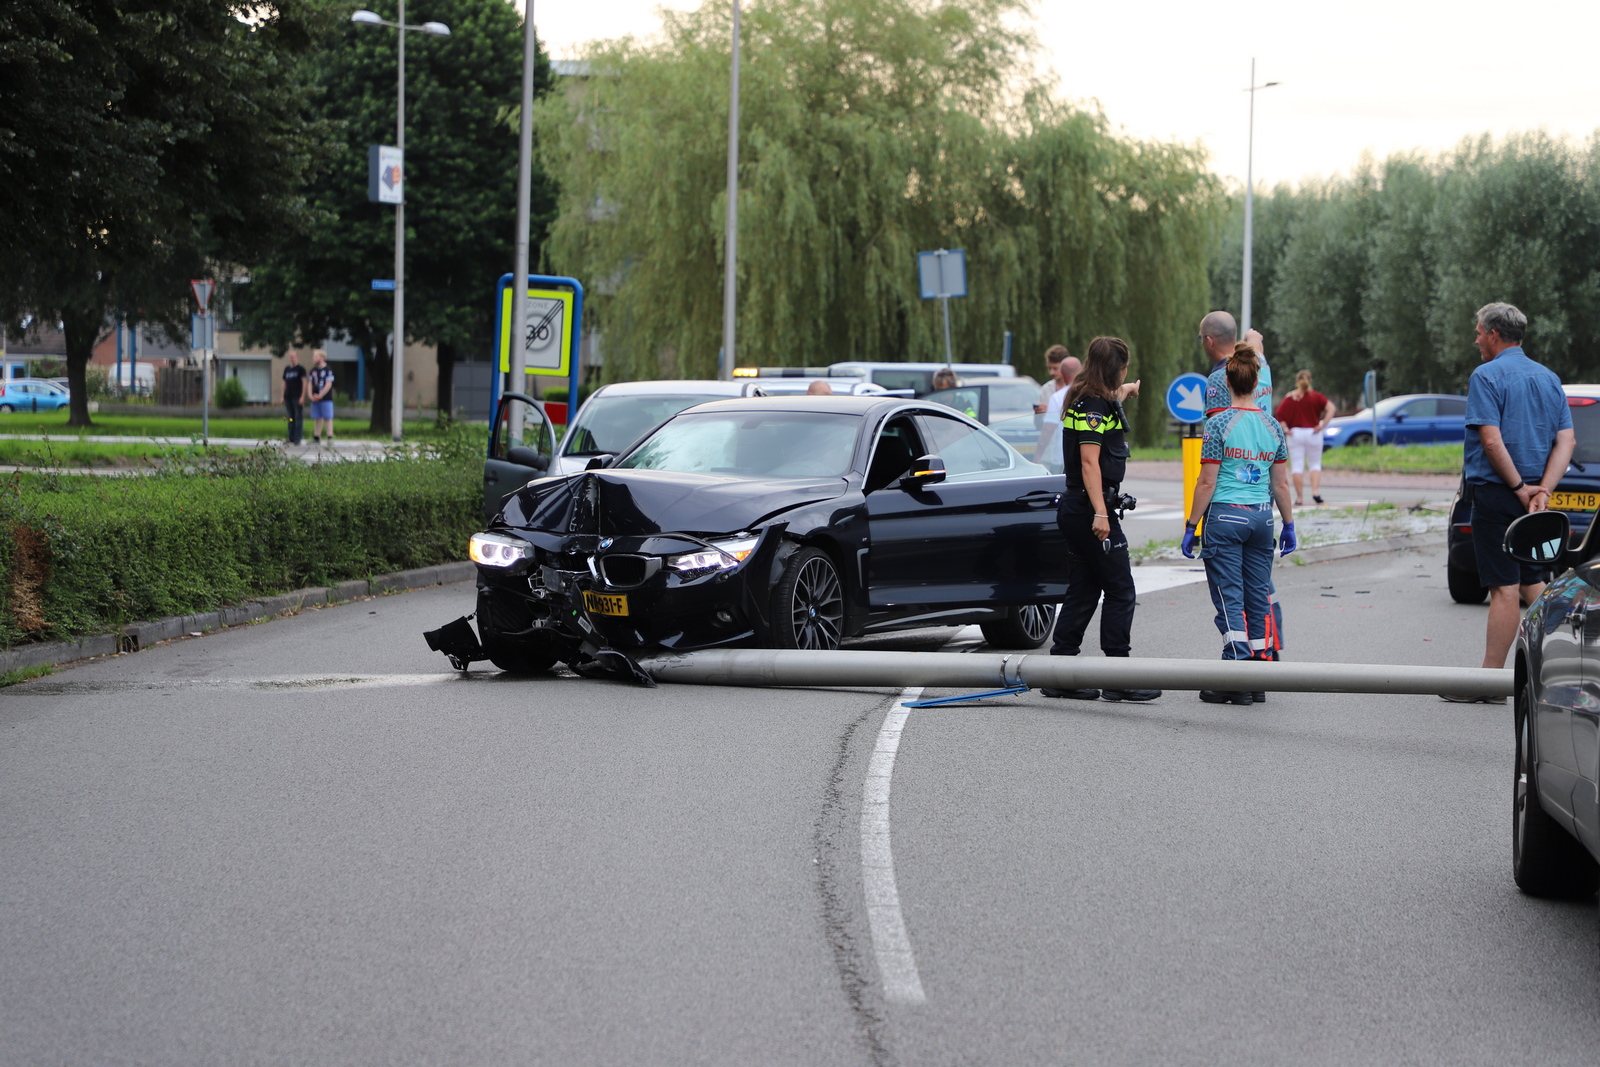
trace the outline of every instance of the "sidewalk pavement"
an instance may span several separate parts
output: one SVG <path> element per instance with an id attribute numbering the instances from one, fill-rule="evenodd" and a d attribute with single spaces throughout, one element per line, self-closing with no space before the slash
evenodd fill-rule
<path id="1" fill-rule="evenodd" d="M 1460 473 L 1440 474 L 1397 472 L 1376 472 L 1323 469 L 1321 480 L 1322 486 L 1342 488 L 1380 488 L 1434 490 L 1443 489 L 1454 490 L 1460 483 Z M 1127 465 L 1127 477 L 1131 479 L 1145 479 L 1159 481 L 1182 481 L 1182 461 L 1146 461 L 1130 460 Z"/>

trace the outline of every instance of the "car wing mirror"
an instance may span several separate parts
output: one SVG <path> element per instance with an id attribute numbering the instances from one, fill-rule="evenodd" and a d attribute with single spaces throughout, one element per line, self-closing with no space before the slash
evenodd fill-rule
<path id="1" fill-rule="evenodd" d="M 584 469 L 589 470 L 603 469 L 609 466 L 612 460 L 616 458 L 614 454 L 601 454 L 590 458 Z"/>
<path id="2" fill-rule="evenodd" d="M 943 461 L 938 455 L 925 455 L 913 461 L 912 469 L 904 478 L 902 484 L 908 488 L 917 488 L 945 481 L 947 471 Z"/>
<path id="3" fill-rule="evenodd" d="M 1405 412 L 1396 412 L 1391 416 L 1391 420 L 1397 423 L 1405 421 L 1406 417 L 1407 417 Z"/>
<path id="4" fill-rule="evenodd" d="M 1503 543 L 1505 551 L 1519 561 L 1538 564 L 1553 564 L 1559 561 L 1567 545 L 1570 529 L 1568 518 L 1563 512 L 1545 510 L 1527 514 L 1516 519 L 1507 528 Z"/>
<path id="5" fill-rule="evenodd" d="M 526 446 L 514 446 L 506 450 L 506 459 L 510 462 L 536 470 L 543 471 L 548 468 L 550 460 L 548 455 Z"/>

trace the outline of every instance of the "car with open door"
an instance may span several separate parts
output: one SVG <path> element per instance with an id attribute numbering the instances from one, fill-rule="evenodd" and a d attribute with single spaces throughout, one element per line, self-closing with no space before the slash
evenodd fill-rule
<path id="1" fill-rule="evenodd" d="M 579 473 L 535 480 L 512 492 L 485 531 L 472 537 L 469 552 L 479 568 L 477 621 L 483 654 L 505 670 L 538 671 L 560 661 L 580 665 L 601 652 L 698 649 L 740 645 L 827 650 L 853 635 L 917 626 L 979 624 L 991 645 L 1035 649 L 1047 638 L 1066 585 L 1065 545 L 1055 519 L 1062 479 L 1026 459 L 980 424 L 943 406 L 890 397 L 797 396 L 736 399 L 703 404 L 674 415 L 626 452 Z"/>
<path id="2" fill-rule="evenodd" d="M 506 496 L 536 478 L 544 476 L 549 472 L 556 446 L 556 431 L 541 402 L 525 394 L 504 393 L 497 406 L 484 467 L 484 512 L 486 520 L 491 519 L 500 509 Z"/>
<path id="3" fill-rule="evenodd" d="M 1600 561 L 1593 523 L 1574 546 L 1564 511 L 1540 511 L 1513 521 L 1505 536 L 1506 549 L 1519 560 L 1552 566 L 1558 573 L 1522 618 L 1514 653 L 1515 680 L 1513 802 L 1513 873 L 1517 886 L 1532 896 L 1582 898 L 1593 894 L 1600 881 L 1600 673 Z"/>

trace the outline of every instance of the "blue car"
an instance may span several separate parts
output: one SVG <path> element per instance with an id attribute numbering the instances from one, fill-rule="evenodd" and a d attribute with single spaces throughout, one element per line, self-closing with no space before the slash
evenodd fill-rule
<path id="1" fill-rule="evenodd" d="M 11 379 L 0 381 L 0 412 L 25 412 L 54 411 L 70 405 L 70 392 L 56 383 L 40 379 Z"/>
<path id="2" fill-rule="evenodd" d="M 1376 405 L 1376 431 L 1379 443 L 1384 445 L 1422 443 L 1438 444 L 1463 442 L 1465 430 L 1466 398 L 1459 395 L 1437 394 L 1410 394 L 1386 398 Z M 1332 419 L 1324 432 L 1324 448 L 1348 445 L 1369 445 L 1373 442 L 1374 420 L 1372 409 L 1363 409 L 1356 414 Z"/>

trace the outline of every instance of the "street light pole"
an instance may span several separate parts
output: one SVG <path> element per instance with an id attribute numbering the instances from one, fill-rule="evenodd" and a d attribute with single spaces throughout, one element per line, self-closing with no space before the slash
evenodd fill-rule
<path id="1" fill-rule="evenodd" d="M 402 171 L 402 197 L 395 207 L 395 255 L 392 339 L 391 436 L 393 441 L 401 442 L 403 425 L 404 345 L 404 193 L 409 164 L 405 157 L 405 0 L 398 0 L 397 66 L 398 74 L 396 145 L 400 152 Z"/>
<path id="2" fill-rule="evenodd" d="M 740 89 L 740 0 L 732 0 L 732 29 L 730 107 L 727 167 L 723 344 L 719 379 L 731 381 L 735 360 L 736 306 L 738 147 Z"/>
<path id="3" fill-rule="evenodd" d="M 411 26 L 405 24 L 405 0 L 398 0 L 397 22 L 390 22 L 367 10 L 358 10 L 351 15 L 351 22 L 386 26 L 397 29 L 397 125 L 396 148 L 400 151 L 402 172 L 401 199 L 395 205 L 395 256 L 394 279 L 391 402 L 391 437 L 396 442 L 402 440 L 404 400 L 404 261 L 404 201 L 405 175 L 410 166 L 404 159 L 405 135 L 405 35 L 408 30 L 440 36 L 450 36 L 450 30 L 444 23 L 432 22 Z"/>
<path id="4" fill-rule="evenodd" d="M 1249 115 L 1249 129 L 1247 155 L 1247 178 L 1245 200 L 1242 296 L 1241 319 L 1239 329 L 1241 338 L 1251 329 L 1253 285 L 1253 142 L 1254 97 L 1257 91 L 1276 86 L 1281 83 L 1274 81 L 1258 85 L 1255 80 L 1256 60 L 1251 58 L 1251 85 L 1246 91 L 1250 94 Z"/>
<path id="5" fill-rule="evenodd" d="M 528 308 L 526 294 L 530 265 L 532 111 L 534 88 L 536 42 L 533 0 L 526 0 L 524 16 L 524 38 L 519 141 L 519 162 L 514 264 L 510 356 L 510 391 L 522 392 L 526 386 Z M 521 442 L 524 412 L 521 404 L 511 404 L 508 413 L 511 423 L 507 431 L 507 441 Z M 578 399 L 576 395 L 567 397 L 568 425 L 576 411 Z M 496 364 L 493 373 L 500 373 Z"/>

